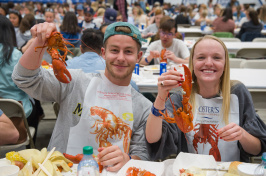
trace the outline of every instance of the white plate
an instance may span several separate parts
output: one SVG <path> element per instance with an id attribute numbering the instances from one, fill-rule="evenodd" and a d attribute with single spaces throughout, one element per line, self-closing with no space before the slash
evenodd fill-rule
<path id="1" fill-rule="evenodd" d="M 147 71 L 152 71 L 154 73 L 160 73 L 160 65 L 150 65 L 148 66 L 144 66 L 144 70 Z"/>
<path id="2" fill-rule="evenodd" d="M 173 171 L 174 175 L 179 176 L 180 174 L 180 169 L 187 169 L 193 166 L 200 168 L 209 169 L 215 169 L 217 168 L 217 164 L 213 156 L 211 155 L 204 155 L 200 154 L 186 153 L 180 152 L 176 158 L 173 165 Z"/>
<path id="3" fill-rule="evenodd" d="M 131 160 L 124 165 L 119 171 L 117 174 L 117 176 L 125 176 L 127 171 L 129 167 L 136 167 L 140 169 L 144 169 L 156 175 L 157 176 L 162 176 L 164 169 L 164 163 L 160 162 L 154 162 L 138 160 L 131 159 Z"/>

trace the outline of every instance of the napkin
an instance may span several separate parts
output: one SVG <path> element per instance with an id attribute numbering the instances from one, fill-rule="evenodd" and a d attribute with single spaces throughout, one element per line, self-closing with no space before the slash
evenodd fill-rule
<path id="1" fill-rule="evenodd" d="M 199 154 L 187 153 L 180 152 L 178 156 L 176 158 L 173 165 L 173 171 L 174 175 L 179 176 L 180 174 L 180 169 L 187 169 L 193 166 L 205 169 L 215 169 L 217 168 L 217 164 L 213 156 L 211 155 L 203 155 Z"/>
<path id="2" fill-rule="evenodd" d="M 127 171 L 129 167 L 136 167 L 143 170 L 144 169 L 156 175 L 157 176 L 162 176 L 164 169 L 164 163 L 162 162 L 154 162 L 138 160 L 131 159 L 131 160 L 126 163 L 119 171 L 117 174 L 117 176 L 125 176 Z"/>

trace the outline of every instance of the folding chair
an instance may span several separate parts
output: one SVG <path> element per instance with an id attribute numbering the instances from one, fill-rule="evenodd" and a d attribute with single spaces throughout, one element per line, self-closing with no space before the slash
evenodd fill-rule
<path id="1" fill-rule="evenodd" d="M 247 68 L 262 69 L 266 69 L 266 60 L 262 59 L 257 59 L 255 60 L 244 60 L 242 63 L 241 61 L 240 68 Z"/>
<path id="2" fill-rule="evenodd" d="M 241 62 L 244 61 L 245 61 L 245 59 L 237 58 L 229 58 L 230 66 L 230 68 L 240 68 Z"/>
<path id="3" fill-rule="evenodd" d="M 212 34 L 214 35 L 212 36 L 215 36 L 219 38 L 234 38 L 234 35 L 230 32 L 216 32 Z"/>
<path id="4" fill-rule="evenodd" d="M 201 37 L 204 35 L 200 32 L 185 32 L 185 37 Z"/>
<path id="5" fill-rule="evenodd" d="M 259 59 L 266 58 L 266 49 L 260 48 L 244 48 L 240 49 L 238 52 L 237 50 L 236 57 L 237 58 L 253 59 Z"/>
<path id="6" fill-rule="evenodd" d="M 266 37 L 260 38 L 262 37 L 258 38 L 255 38 L 251 41 L 254 42 L 266 42 Z"/>
<path id="7" fill-rule="evenodd" d="M 237 38 L 225 38 L 221 37 L 223 38 L 218 38 L 224 42 L 241 42 L 241 40 Z"/>
<path id="8" fill-rule="evenodd" d="M 32 137 L 34 136 L 35 132 L 35 128 L 33 127 L 29 127 L 27 121 L 25 113 L 23 107 L 18 101 L 11 99 L 4 99 L 0 98 L 0 107 L 7 117 L 11 118 L 12 117 L 19 117 L 23 118 L 24 124 L 26 128 L 28 137 L 27 137 L 26 141 L 20 144 L 16 144 L 6 145 L 0 146 L 0 150 L 12 150 L 18 148 L 22 146 L 30 145 L 31 148 L 35 148 L 34 143 Z"/>

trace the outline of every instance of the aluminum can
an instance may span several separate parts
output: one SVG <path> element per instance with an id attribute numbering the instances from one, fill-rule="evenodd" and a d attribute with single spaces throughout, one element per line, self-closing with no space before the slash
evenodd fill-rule
<path id="1" fill-rule="evenodd" d="M 145 27 L 143 23 L 141 26 L 142 31 L 143 30 L 144 30 Z"/>
<path id="2" fill-rule="evenodd" d="M 136 63 L 135 66 L 134 72 L 135 74 L 139 75 L 139 63 Z"/>
<path id="3" fill-rule="evenodd" d="M 160 65 L 160 75 L 163 73 L 167 72 L 167 63 L 165 62 L 161 62 Z"/>

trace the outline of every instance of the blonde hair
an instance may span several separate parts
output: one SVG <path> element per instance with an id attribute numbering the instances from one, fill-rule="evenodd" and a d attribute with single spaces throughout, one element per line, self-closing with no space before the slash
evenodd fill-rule
<path id="1" fill-rule="evenodd" d="M 104 16 L 105 10 L 104 8 L 99 8 L 97 11 L 97 15 L 100 16 Z"/>
<path id="2" fill-rule="evenodd" d="M 195 94 L 199 92 L 199 86 L 197 82 L 197 78 L 194 72 L 193 58 L 194 54 L 195 47 L 196 47 L 198 43 L 204 40 L 209 39 L 214 40 L 220 43 L 224 49 L 225 53 L 225 62 L 224 71 L 220 79 L 220 83 L 219 88 L 221 92 L 221 95 L 223 98 L 222 110 L 223 114 L 223 120 L 227 125 L 229 122 L 230 102 L 230 91 L 231 87 L 230 82 L 230 71 L 229 58 L 228 51 L 224 43 L 218 38 L 214 36 L 209 35 L 205 35 L 205 36 L 199 39 L 194 45 L 191 51 L 191 53 L 189 63 L 189 68 L 192 74 L 192 78 L 193 82 L 191 95 L 190 99 L 190 103 L 191 103 L 193 108 L 193 112 L 194 112 L 195 104 Z"/>

